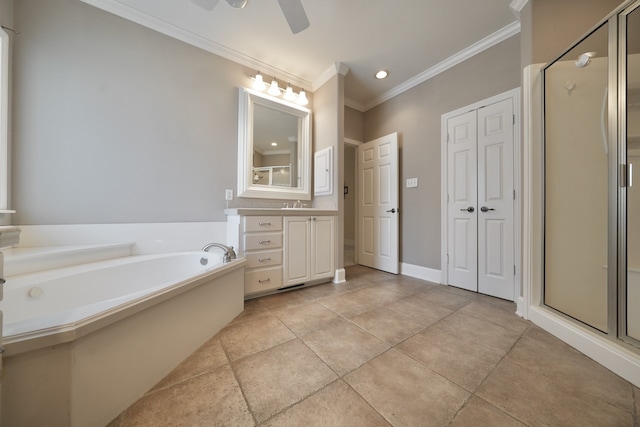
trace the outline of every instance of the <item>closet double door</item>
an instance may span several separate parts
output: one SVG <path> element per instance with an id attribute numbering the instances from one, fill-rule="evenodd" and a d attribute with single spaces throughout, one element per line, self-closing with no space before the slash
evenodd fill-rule
<path id="1" fill-rule="evenodd" d="M 506 99 L 447 119 L 448 249 L 448 284 L 469 290 L 514 301 L 515 266 L 514 259 L 514 227 L 513 214 L 515 197 L 513 171 L 514 117 L 513 99 Z"/>

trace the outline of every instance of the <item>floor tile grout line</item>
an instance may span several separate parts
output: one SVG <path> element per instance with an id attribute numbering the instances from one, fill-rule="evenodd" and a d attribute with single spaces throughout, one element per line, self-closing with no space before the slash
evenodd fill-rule
<path id="1" fill-rule="evenodd" d="M 220 344 L 223 351 L 228 361 L 230 369 L 238 386 L 240 390 L 241 395 L 249 412 L 250 413 L 254 423 L 254 427 L 258 425 L 257 419 L 253 411 L 245 394 L 244 388 L 242 386 L 232 362 L 223 343 L 220 338 Z"/>

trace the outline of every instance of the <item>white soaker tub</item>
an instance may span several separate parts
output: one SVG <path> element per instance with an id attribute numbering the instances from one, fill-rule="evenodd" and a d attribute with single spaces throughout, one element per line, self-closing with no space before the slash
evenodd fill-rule
<path id="1" fill-rule="evenodd" d="M 203 252 L 183 252 L 178 253 L 132 256 L 39 272 L 8 277 L 2 303 L 4 335 L 4 377 L 2 383 L 2 425 L 44 425 L 97 426 L 106 424 L 141 396 L 179 363 L 243 310 L 244 282 L 243 259 L 222 264 L 218 254 Z"/>

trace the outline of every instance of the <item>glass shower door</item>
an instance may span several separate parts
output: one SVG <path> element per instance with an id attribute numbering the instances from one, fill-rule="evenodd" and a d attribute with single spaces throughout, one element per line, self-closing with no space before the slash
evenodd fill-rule
<path id="1" fill-rule="evenodd" d="M 627 336 L 640 341 L 640 6 L 626 16 L 626 135 L 628 174 L 627 197 L 627 251 L 626 314 Z"/>
<path id="2" fill-rule="evenodd" d="M 545 141 L 544 150 L 545 175 L 544 192 L 545 196 L 544 221 L 545 232 L 544 249 L 544 304 L 604 332 L 608 331 L 608 293 L 607 270 L 616 266 L 608 266 L 609 147 L 606 122 L 609 78 L 608 67 L 608 24 L 606 23 L 595 30 L 572 49 L 544 70 Z"/>

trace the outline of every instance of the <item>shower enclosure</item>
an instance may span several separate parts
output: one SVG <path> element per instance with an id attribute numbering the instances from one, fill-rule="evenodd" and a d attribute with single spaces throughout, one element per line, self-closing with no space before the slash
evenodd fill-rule
<path id="1" fill-rule="evenodd" d="M 640 1 L 629 1 L 558 58 L 543 69 L 544 105 L 544 273 L 543 304 L 610 337 L 640 346 Z"/>

